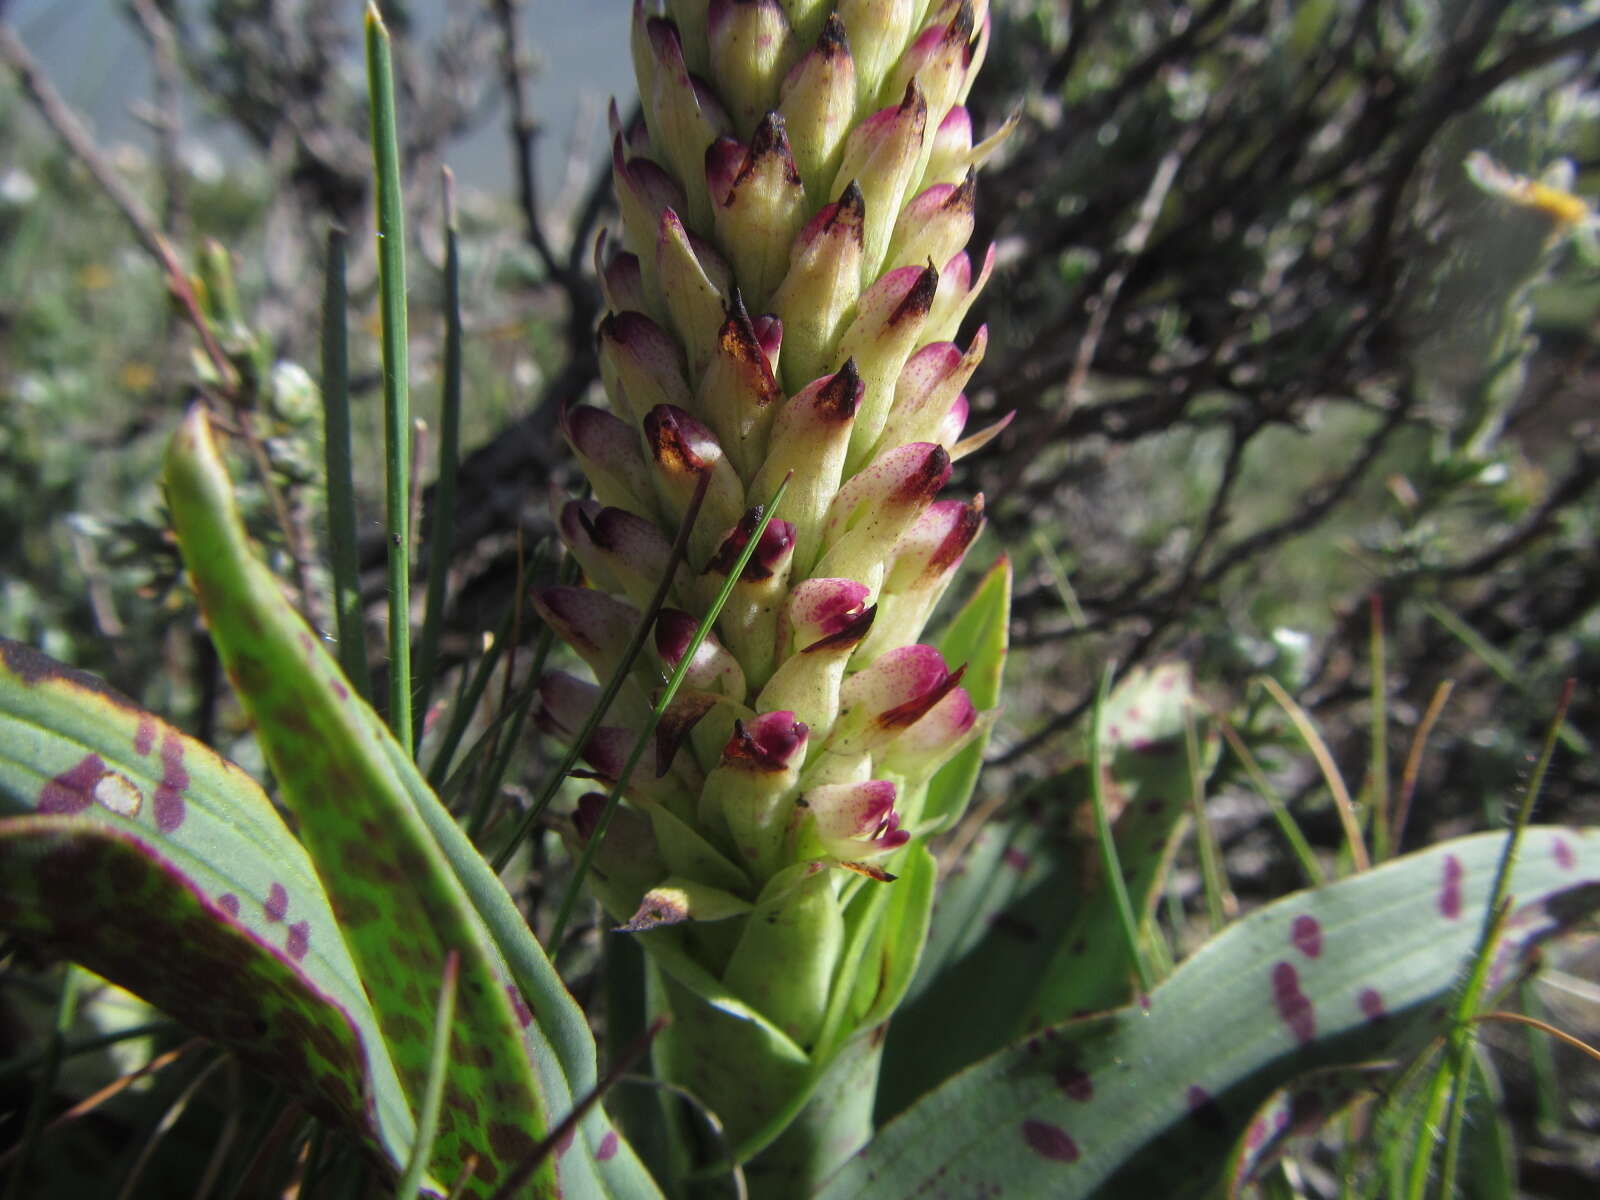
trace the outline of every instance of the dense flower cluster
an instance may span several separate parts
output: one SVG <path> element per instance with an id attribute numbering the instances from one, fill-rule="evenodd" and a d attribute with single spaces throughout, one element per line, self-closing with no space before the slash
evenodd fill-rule
<path id="1" fill-rule="evenodd" d="M 983 0 L 673 0 L 666 13 L 635 5 L 633 48 L 645 123 L 625 129 L 613 106 L 613 170 L 623 229 L 596 249 L 608 310 L 597 337 L 608 409 L 578 404 L 562 414 L 562 430 L 592 484 L 593 499 L 566 502 L 557 522 L 588 586 L 545 588 L 534 597 L 539 612 L 602 680 L 609 678 L 671 560 L 672 540 L 700 490 L 704 495 L 652 643 L 581 753 L 596 778 L 613 782 L 652 703 L 785 478 L 781 516 L 767 525 L 660 730 L 652 769 L 637 771 L 600 851 L 593 886 L 613 918 L 635 929 L 724 922 L 728 932 L 691 943 L 700 962 L 805 1047 L 818 1033 L 840 939 L 823 936 L 810 985 L 788 958 L 786 995 L 774 996 L 761 979 L 774 968 L 768 923 L 744 918 L 790 904 L 831 930 L 848 871 L 888 882 L 893 853 L 916 834 L 925 781 L 984 725 L 952 665 L 917 638 L 983 523 L 983 501 L 937 500 L 956 460 L 995 432 L 964 437 L 969 407 L 963 389 L 984 355 L 984 329 L 963 348 L 951 340 L 992 268 L 993 250 L 975 267 L 965 248 L 973 227 L 974 171 L 997 139 L 975 146 L 964 100 L 987 43 L 989 19 Z M 542 681 L 544 728 L 573 740 L 599 699 L 596 685 L 558 672 Z M 573 818 L 576 839 L 593 832 L 601 798 L 587 798 Z"/>

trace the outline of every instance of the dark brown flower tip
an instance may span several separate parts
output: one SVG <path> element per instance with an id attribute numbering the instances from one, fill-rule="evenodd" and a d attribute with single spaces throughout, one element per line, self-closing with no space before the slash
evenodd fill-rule
<path id="1" fill-rule="evenodd" d="M 656 756 L 655 775 L 659 779 L 667 774 L 680 747 L 695 725 L 719 703 L 719 697 L 711 693 L 683 691 L 676 696 L 658 723 L 655 734 L 655 748 Z"/>
<path id="2" fill-rule="evenodd" d="M 906 320 L 921 320 L 931 310 L 939 282 L 939 272 L 930 262 L 922 270 L 904 298 L 889 317 L 887 324 L 892 326 Z"/>
<path id="3" fill-rule="evenodd" d="M 951 529 L 929 560 L 927 571 L 941 573 L 947 568 L 959 563 L 984 525 L 984 497 L 980 492 L 968 503 L 963 506 Z"/>
<path id="4" fill-rule="evenodd" d="M 864 382 L 852 356 L 818 391 L 816 409 L 820 416 L 842 423 L 853 419 L 864 396 Z"/>
<path id="5" fill-rule="evenodd" d="M 754 131 L 748 152 L 733 184 L 735 189 L 756 172 L 775 164 L 783 169 L 786 182 L 793 186 L 799 187 L 802 182 L 787 135 L 786 122 L 780 113 L 771 110 L 761 120 Z"/>
<path id="6" fill-rule="evenodd" d="M 851 54 L 846 27 L 837 12 L 829 13 L 825 21 L 818 39 L 816 50 L 826 58 L 847 58 Z"/>
<path id="7" fill-rule="evenodd" d="M 950 455 L 938 443 L 930 443 L 929 448 L 922 461 L 900 484 L 891 498 L 896 503 L 915 504 L 925 500 L 931 501 L 948 480 L 952 469 Z"/>
<path id="8" fill-rule="evenodd" d="M 625 924 L 615 927 L 615 932 L 638 933 L 683 923 L 691 918 L 686 906 L 662 889 L 657 889 L 645 897 L 633 917 Z"/>
<path id="9" fill-rule="evenodd" d="M 709 431 L 685 411 L 673 405 L 661 404 L 646 413 L 643 423 L 645 434 L 655 459 L 664 469 L 673 474 L 690 474 L 709 470 L 709 465 L 691 446 L 691 440 L 702 440 L 698 435 L 709 436 Z"/>

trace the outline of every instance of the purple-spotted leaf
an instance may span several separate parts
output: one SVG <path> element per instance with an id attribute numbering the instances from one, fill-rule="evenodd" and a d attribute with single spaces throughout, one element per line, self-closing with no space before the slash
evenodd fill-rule
<path id="1" fill-rule="evenodd" d="M 962 1073 L 908 1109 L 831 1179 L 823 1198 L 962 1197 L 996 1194 L 1056 1197 L 1192 1195 L 1212 1188 L 1261 1104 L 1279 1088 L 1311 1071 L 1409 1054 L 1445 1027 L 1452 990 L 1476 948 L 1505 834 L 1485 834 L 1445 843 L 1318 889 L 1293 894 L 1237 922 L 1191 957 L 1141 1004 L 1041 1030 Z M 1600 830 L 1536 827 L 1526 831 L 1509 885 L 1514 904 L 1489 972 L 1491 988 L 1511 981 L 1539 943 L 1600 907 Z"/>
<path id="2" fill-rule="evenodd" d="M 91 677 L 20 644 L 0 639 L 0 813 L 0 927 L 46 944 L 137 993 L 201 1033 L 233 1046 L 321 1114 L 351 1130 L 394 1164 L 402 1161 L 414 1133 L 414 1122 L 356 970 L 311 863 L 255 782 L 241 770 Z"/>
<path id="3" fill-rule="evenodd" d="M 434 997 L 450 950 L 460 954 L 460 981 L 445 1102 L 430 1167 L 436 1176 L 453 1180 L 475 1158 L 468 1194 L 486 1196 L 534 1151 L 574 1103 L 571 1084 L 535 1013 L 550 997 L 526 995 L 506 952 L 483 912 L 492 908 L 500 926 L 514 906 L 469 893 L 462 881 L 461 836 L 419 782 L 391 737 L 357 695 L 250 548 L 203 412 L 190 412 L 169 450 L 164 484 L 181 548 L 218 652 L 256 727 L 264 753 L 326 888 L 368 991 L 402 1084 L 415 1102 L 422 1092 L 428 1069 Z M 519 1194 L 590 1196 L 634 1194 L 605 1182 L 611 1160 L 632 1158 L 595 1110 L 583 1124 L 584 1137 L 565 1143 L 539 1165 Z M 478 859 L 477 882 L 493 873 Z"/>
<path id="4" fill-rule="evenodd" d="M 1127 1003 L 1135 994 L 1136 981 L 1093 835 L 1089 768 L 1081 763 L 1041 790 L 1042 802 L 1030 802 L 1024 814 L 986 826 L 945 882 L 934 912 L 929 947 L 905 1008 L 891 1027 L 879 1103 L 880 1119 L 894 1114 L 943 1080 L 1031 1028 Z M 1150 915 L 1183 826 L 1189 782 L 1183 727 L 1192 686 L 1185 666 L 1165 664 L 1131 673 L 1108 699 L 1102 725 L 1106 796 L 1124 879 L 1136 917 Z M 966 1014 L 959 1027 L 948 1024 L 952 1010 Z"/>

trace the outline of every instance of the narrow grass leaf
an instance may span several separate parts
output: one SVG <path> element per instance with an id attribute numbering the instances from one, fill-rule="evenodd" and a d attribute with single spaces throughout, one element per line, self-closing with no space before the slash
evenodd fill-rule
<path id="1" fill-rule="evenodd" d="M 440 985 L 433 1027 L 433 1039 L 426 1081 L 417 1117 L 417 1134 L 395 1192 L 397 1200 L 414 1200 L 418 1195 L 438 1130 L 448 1071 L 460 968 L 460 955 L 452 950 L 447 955 Z"/>
<path id="2" fill-rule="evenodd" d="M 1343 829 L 1354 870 L 1365 871 L 1370 865 L 1370 859 L 1355 814 L 1355 806 L 1331 753 L 1311 719 L 1274 678 L 1262 675 L 1258 680 L 1288 716 L 1321 770 Z"/>
<path id="3" fill-rule="evenodd" d="M 1092 812 L 1104 883 L 1113 899 L 1118 920 L 1117 925 L 1129 962 L 1139 977 L 1141 992 L 1147 992 L 1151 985 L 1150 973 L 1140 948 L 1138 924 L 1134 914 L 1111 825 L 1102 759 L 1105 707 L 1110 691 L 1114 667 L 1108 663 L 1102 674 L 1091 713 L 1088 767 Z"/>
<path id="4" fill-rule="evenodd" d="M 439 455 L 427 552 L 428 574 L 423 626 L 415 662 L 417 700 L 414 718 L 414 740 L 419 746 L 434 689 L 439 637 L 444 614 L 448 574 L 453 551 L 462 399 L 462 334 L 460 283 L 459 232 L 456 213 L 454 174 L 446 167 L 442 172 L 445 235 L 444 294 L 445 335 L 443 352 Z"/>
<path id="5" fill-rule="evenodd" d="M 322 319 L 321 363 L 324 416 L 324 456 L 333 598 L 341 666 L 358 693 L 371 700 L 372 688 L 367 659 L 360 591 L 348 368 L 346 270 L 347 234 L 336 226 L 328 232 Z"/>
<path id="6" fill-rule="evenodd" d="M 412 701 L 410 661 L 410 508 L 409 485 L 412 425 L 410 416 L 404 213 L 390 37 L 375 3 L 368 2 L 365 17 L 365 37 L 375 175 L 379 295 L 382 333 L 388 582 L 389 724 L 408 755 L 412 752 Z"/>

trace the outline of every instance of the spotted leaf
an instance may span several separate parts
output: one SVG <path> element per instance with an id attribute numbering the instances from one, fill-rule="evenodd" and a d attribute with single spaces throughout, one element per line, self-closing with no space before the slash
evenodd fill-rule
<path id="1" fill-rule="evenodd" d="M 201 1033 L 233 1047 L 323 1116 L 375 1146 L 391 1163 L 401 1163 L 414 1135 L 414 1122 L 364 989 L 311 862 L 254 781 L 241 770 L 93 678 L 15 642 L 0 640 L 0 813 L 0 926 L 65 954 L 137 993 Z"/>
<path id="2" fill-rule="evenodd" d="M 964 1197 L 996 1194 L 1071 1197 L 1204 1194 L 1215 1185 L 1237 1143 L 1274 1133 L 1251 1125 L 1269 1096 L 1308 1072 L 1408 1054 L 1443 1029 L 1453 988 L 1476 948 L 1504 834 L 1485 834 L 1449 842 L 1318 889 L 1293 894 L 1237 922 L 1191 957 L 1143 1003 L 1041 1030 L 958 1075 L 908 1109 L 831 1180 L 821 1197 Z M 1490 985 L 1509 983 L 1540 942 L 1600 907 L 1600 831 L 1537 827 L 1527 831 L 1508 889 L 1516 901 L 1490 969 Z"/>

